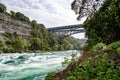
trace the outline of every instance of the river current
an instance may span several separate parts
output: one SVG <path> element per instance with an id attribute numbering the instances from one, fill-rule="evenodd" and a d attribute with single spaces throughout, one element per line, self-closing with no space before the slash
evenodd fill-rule
<path id="1" fill-rule="evenodd" d="M 65 57 L 66 58 L 69 60 L 70 60 L 72 56 L 70 55 L 76 54 L 76 57 L 80 56 L 80 53 L 78 51 L 74 50 L 70 51 L 64 51 L 52 52 L 36 53 L 14 53 L 4 54 L 0 54 L 0 80 L 44 80 L 44 79 L 47 74 L 47 73 L 52 72 L 59 71 L 65 69 L 66 66 L 64 66 L 60 63 L 64 62 Z"/>

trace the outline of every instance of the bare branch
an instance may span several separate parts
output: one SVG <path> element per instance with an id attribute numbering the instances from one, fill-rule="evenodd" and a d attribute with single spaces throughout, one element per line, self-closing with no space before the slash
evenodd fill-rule
<path id="1" fill-rule="evenodd" d="M 79 14 L 78 18 L 77 19 L 77 20 L 81 20 L 79 19 L 86 16 L 89 17 L 93 15 L 91 14 L 94 14 L 99 8 L 100 6 L 101 8 L 102 3 L 103 5 L 104 0 L 74 0 L 71 5 L 72 10 L 77 14 Z"/>

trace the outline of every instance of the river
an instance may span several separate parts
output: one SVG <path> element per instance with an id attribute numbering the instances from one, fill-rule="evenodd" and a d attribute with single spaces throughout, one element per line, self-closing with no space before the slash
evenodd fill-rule
<path id="1" fill-rule="evenodd" d="M 17 53 L 1 54 L 0 55 L 0 80 L 44 80 L 44 79 L 47 74 L 47 73 L 52 72 L 63 70 L 66 66 L 62 66 L 62 64 L 60 63 L 64 62 L 65 57 L 66 58 L 70 60 L 71 59 L 71 55 L 73 54 L 77 54 L 76 58 L 77 57 L 81 55 L 80 54 L 78 51 L 74 50 L 69 50 L 71 51 L 64 51 L 52 52 L 36 53 L 23 53 L 21 54 Z"/>

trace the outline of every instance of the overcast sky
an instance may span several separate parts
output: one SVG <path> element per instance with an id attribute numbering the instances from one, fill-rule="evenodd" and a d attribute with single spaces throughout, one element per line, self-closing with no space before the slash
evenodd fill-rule
<path id="1" fill-rule="evenodd" d="M 80 21 L 77 21 L 76 19 L 77 15 L 71 10 L 71 2 L 74 0 L 0 0 L 0 3 L 6 4 L 4 5 L 7 6 L 7 10 L 9 11 L 12 10 L 16 12 L 21 12 L 25 14 L 27 16 L 32 20 L 34 19 L 35 20 L 39 23 L 41 23 L 45 25 L 47 27 L 52 27 L 63 26 L 68 25 L 79 24 L 83 23 L 84 19 Z M 83 38 L 84 36 L 83 32 L 82 34 L 79 34 L 73 35 L 77 38 Z"/>

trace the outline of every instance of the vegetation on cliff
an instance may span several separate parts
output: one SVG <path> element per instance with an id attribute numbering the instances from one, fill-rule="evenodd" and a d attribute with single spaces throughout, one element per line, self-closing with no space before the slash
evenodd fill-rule
<path id="1" fill-rule="evenodd" d="M 82 50 L 83 50 L 82 56 L 80 57 L 78 61 L 71 61 L 71 64 L 64 70 L 60 72 L 56 73 L 49 73 L 47 77 L 46 76 L 46 80 L 119 80 L 120 78 L 120 34 L 120 0 L 74 0 L 72 4 L 72 9 L 77 13 L 75 14 L 79 14 L 78 18 L 76 19 L 80 20 L 83 17 L 87 16 L 87 18 L 85 22 L 84 23 L 84 27 L 86 30 L 86 35 L 88 38 L 87 43 Z"/>
<path id="2" fill-rule="evenodd" d="M 78 41 L 76 42 L 76 40 L 78 40 L 73 38 L 74 37 L 68 37 L 67 39 L 59 40 L 59 39 L 55 33 L 51 33 L 47 30 L 43 24 L 38 24 L 36 20 L 32 20 L 32 21 L 26 16 L 23 13 L 19 12 L 10 11 L 10 13 L 6 12 L 6 6 L 4 4 L 0 4 L 0 15 L 1 17 L 0 22 L 1 26 L 0 24 L 1 29 L 0 38 L 2 38 L 0 42 L 0 52 L 6 52 L 4 53 L 15 52 L 27 52 L 44 51 L 51 51 L 68 50 L 75 49 L 75 48 L 80 46 L 76 45 L 81 43 Z M 74 44 L 75 42 L 77 43 L 78 44 Z M 74 39 L 74 43 L 73 42 Z"/>
<path id="3" fill-rule="evenodd" d="M 0 3 L 0 12 L 4 13 L 6 10 L 6 6 L 5 5 Z"/>

